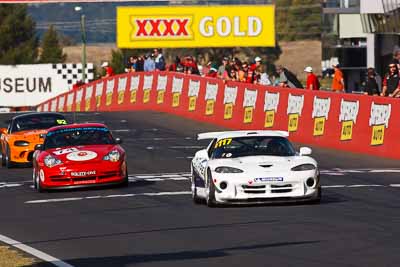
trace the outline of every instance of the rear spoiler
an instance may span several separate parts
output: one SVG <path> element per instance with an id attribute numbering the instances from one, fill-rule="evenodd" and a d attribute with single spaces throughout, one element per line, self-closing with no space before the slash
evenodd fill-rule
<path id="1" fill-rule="evenodd" d="M 214 132 L 210 132 L 202 133 L 198 134 L 198 140 L 213 139 L 217 138 L 217 139 L 223 136 L 224 138 L 235 137 L 248 136 L 255 135 L 264 136 L 262 135 L 269 136 L 288 137 L 289 135 L 290 134 L 286 131 L 261 130 L 260 130 L 250 130 L 246 131 L 228 131 Z"/>

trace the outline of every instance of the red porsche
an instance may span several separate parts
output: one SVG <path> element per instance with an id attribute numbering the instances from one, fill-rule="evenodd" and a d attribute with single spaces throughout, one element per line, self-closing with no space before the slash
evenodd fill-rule
<path id="1" fill-rule="evenodd" d="M 122 141 L 118 138 L 113 138 L 111 132 L 104 124 L 92 123 L 86 123 L 84 124 L 77 124 L 67 125 L 50 128 L 47 133 L 43 144 L 36 145 L 33 157 L 33 183 L 38 192 L 50 189 L 63 189 L 104 185 L 109 184 L 115 184 L 128 185 L 128 175 L 125 150 L 120 146 Z"/>

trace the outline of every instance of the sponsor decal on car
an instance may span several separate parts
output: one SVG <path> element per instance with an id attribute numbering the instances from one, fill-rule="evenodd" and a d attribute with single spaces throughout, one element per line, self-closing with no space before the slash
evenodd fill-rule
<path id="1" fill-rule="evenodd" d="M 70 153 L 66 157 L 67 159 L 73 161 L 86 161 L 91 160 L 97 157 L 97 153 L 96 153 L 92 151 L 78 151 Z"/>
<path id="2" fill-rule="evenodd" d="M 90 171 L 79 171 L 71 172 L 71 176 L 76 177 L 80 177 L 91 176 L 96 175 L 96 171 L 94 170 Z"/>
<path id="3" fill-rule="evenodd" d="M 280 182 L 284 181 L 284 178 L 282 177 L 263 177 L 259 178 L 255 178 L 254 181 L 257 182 Z"/>

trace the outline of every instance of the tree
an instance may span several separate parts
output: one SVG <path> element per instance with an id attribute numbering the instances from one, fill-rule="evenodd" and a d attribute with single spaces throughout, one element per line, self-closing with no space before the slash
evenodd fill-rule
<path id="1" fill-rule="evenodd" d="M 277 35 L 279 40 L 288 40 L 290 41 L 306 39 L 320 39 L 321 35 L 322 21 L 322 6 L 320 0 L 276 0 L 276 23 Z"/>
<path id="2" fill-rule="evenodd" d="M 124 56 L 122 52 L 119 50 L 112 50 L 112 53 L 111 66 L 113 69 L 115 74 L 120 74 L 125 72 Z"/>
<path id="3" fill-rule="evenodd" d="M 42 42 L 42 52 L 40 56 L 40 63 L 61 63 L 65 62 L 66 58 L 66 54 L 63 54 L 63 50 L 60 44 L 60 42 L 58 34 L 53 25 L 51 25 L 47 32 L 44 34 Z"/>
<path id="4" fill-rule="evenodd" d="M 33 64 L 37 59 L 37 54 L 38 42 L 35 31 L 35 24 L 31 17 L 27 13 L 27 5 L 5 4 L 0 4 L 0 64 L 7 64 L 11 65 L 22 64 Z"/>

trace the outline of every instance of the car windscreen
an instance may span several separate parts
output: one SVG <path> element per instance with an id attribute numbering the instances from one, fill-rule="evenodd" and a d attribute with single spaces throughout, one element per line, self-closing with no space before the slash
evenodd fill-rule
<path id="1" fill-rule="evenodd" d="M 47 133 L 44 145 L 44 149 L 48 149 L 66 147 L 71 146 L 94 145 L 104 145 L 115 144 L 115 141 L 110 133 L 109 129 L 102 127 L 84 127 L 80 128 L 66 128 L 53 131 Z"/>
<path id="2" fill-rule="evenodd" d="M 17 132 L 29 130 L 33 130 L 46 129 L 56 126 L 68 124 L 64 116 L 60 115 L 49 115 L 37 114 L 39 115 L 25 116 L 27 117 L 16 118 L 13 123 L 11 131 L 13 132 Z"/>
<path id="3" fill-rule="evenodd" d="M 253 137 L 249 137 L 227 138 L 219 140 L 213 145 L 211 154 L 211 158 L 215 159 L 222 158 L 233 158 L 251 156 L 293 156 L 296 154 L 295 150 L 290 142 L 286 138 L 282 137 L 276 137 L 257 136 Z"/>

